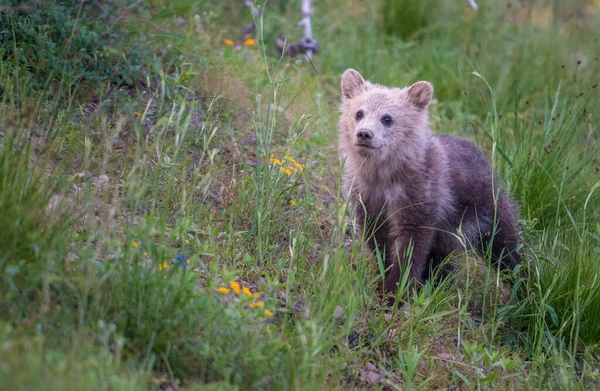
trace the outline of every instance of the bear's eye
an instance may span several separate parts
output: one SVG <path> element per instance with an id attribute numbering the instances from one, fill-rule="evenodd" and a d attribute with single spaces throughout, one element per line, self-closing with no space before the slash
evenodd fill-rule
<path id="1" fill-rule="evenodd" d="M 364 114 L 362 110 L 359 110 L 356 114 L 356 119 L 359 120 L 363 118 Z"/>
<path id="2" fill-rule="evenodd" d="M 388 115 L 386 115 L 382 117 L 381 120 L 384 125 L 391 125 L 392 121 L 392 118 Z"/>

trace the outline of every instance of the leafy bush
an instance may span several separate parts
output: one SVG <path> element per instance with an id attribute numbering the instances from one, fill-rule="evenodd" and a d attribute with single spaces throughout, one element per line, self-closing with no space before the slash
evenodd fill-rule
<path id="1" fill-rule="evenodd" d="M 128 35 L 122 31 L 114 32 L 115 23 L 104 23 L 98 18 L 92 18 L 89 14 L 95 11 L 84 2 L 69 0 L 47 0 L 18 5 L 20 2 L 12 0 L 12 7 L 7 7 L 4 12 L 0 12 L 0 25 L 5 27 L 0 33 L 0 58 L 13 66 L 19 74 L 28 73 L 32 78 L 31 83 L 34 88 L 46 87 L 56 82 L 63 83 L 69 86 L 79 81 L 101 83 L 107 80 L 114 84 L 134 85 L 143 75 L 148 65 L 142 61 L 148 54 L 138 50 L 118 50 L 113 48 L 122 47 Z"/>

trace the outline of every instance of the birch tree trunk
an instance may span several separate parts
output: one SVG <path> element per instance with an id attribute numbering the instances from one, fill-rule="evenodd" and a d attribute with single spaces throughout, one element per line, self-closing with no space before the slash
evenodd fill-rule
<path id="1" fill-rule="evenodd" d="M 314 48 L 312 44 L 314 42 L 312 32 L 312 23 L 311 19 L 312 15 L 312 0 L 302 0 L 302 19 L 301 23 L 304 27 L 304 43 L 309 45 L 304 46 L 307 55 L 310 60 L 313 54 Z"/>

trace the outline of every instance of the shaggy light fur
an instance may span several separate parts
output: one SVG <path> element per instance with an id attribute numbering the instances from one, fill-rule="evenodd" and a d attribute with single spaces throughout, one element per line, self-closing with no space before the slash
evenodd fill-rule
<path id="1" fill-rule="evenodd" d="M 361 227 L 369 249 L 373 251 L 377 247 L 386 258 L 386 280 L 384 286 L 385 292 L 395 292 L 400 276 L 400 264 L 408 261 L 407 249 L 412 242 L 412 263 L 410 275 L 414 282 L 422 283 L 429 277 L 432 270 L 454 251 L 463 248 L 456 235 L 459 229 L 463 240 L 484 250 L 491 246 L 493 258 L 502 267 L 513 266 L 520 261 L 517 253 L 518 235 L 517 212 L 513 202 L 493 177 L 489 162 L 479 150 L 469 141 L 434 133 L 429 129 L 427 108 L 433 94 L 433 86 L 428 82 L 420 81 L 407 88 L 390 88 L 366 82 L 356 70 L 348 69 L 342 76 L 342 100 L 340 126 L 340 150 L 345 159 L 344 174 L 344 193 L 349 197 L 356 212 L 357 223 Z"/>

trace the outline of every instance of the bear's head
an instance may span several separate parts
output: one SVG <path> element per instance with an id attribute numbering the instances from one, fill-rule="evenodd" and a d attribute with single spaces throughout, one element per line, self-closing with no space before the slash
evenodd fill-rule
<path id="1" fill-rule="evenodd" d="M 353 69 L 348 69 L 343 73 L 341 82 L 342 98 L 340 129 L 340 145 L 343 153 L 356 157 L 369 158 L 377 161 L 410 159 L 419 155 L 425 147 L 428 129 L 428 113 L 427 108 L 432 98 L 433 88 L 429 82 L 420 81 L 407 88 L 390 88 L 374 84 L 364 80 L 360 73 Z"/>

